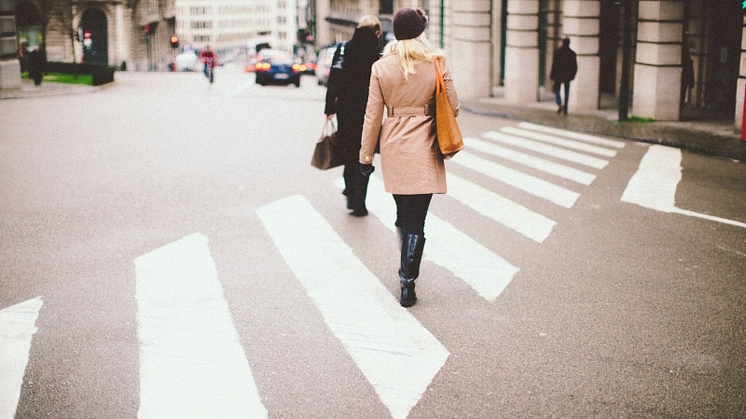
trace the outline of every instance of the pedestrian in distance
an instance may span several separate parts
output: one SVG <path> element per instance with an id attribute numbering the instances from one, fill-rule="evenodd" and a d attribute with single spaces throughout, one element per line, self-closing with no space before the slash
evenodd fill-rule
<path id="1" fill-rule="evenodd" d="M 566 37 L 562 39 L 562 45 L 554 51 L 550 77 L 553 82 L 553 91 L 555 95 L 555 101 L 558 106 L 557 114 L 563 113 L 567 115 L 570 87 L 570 83 L 575 77 L 578 70 L 576 53 L 570 47 L 570 39 Z M 562 86 L 564 86 L 564 106 L 563 104 L 561 94 Z"/>
<path id="2" fill-rule="evenodd" d="M 688 98 L 691 102 L 690 92 L 691 94 L 691 89 L 695 84 L 695 79 L 693 61 L 690 54 L 690 50 L 688 40 L 685 35 L 685 38 L 682 44 L 682 74 L 681 79 L 680 102 L 680 109 L 684 109 Z"/>
<path id="3" fill-rule="evenodd" d="M 339 45 L 334 55 L 328 81 L 325 111 L 326 118 L 331 119 L 336 113 L 338 125 L 337 136 L 344 150 L 344 166 L 343 175 L 345 186 L 343 193 L 346 197 L 348 209 L 352 210 L 351 215 L 358 217 L 366 216 L 368 211 L 365 203 L 369 178 L 360 172 L 358 160 L 369 88 L 371 67 L 380 57 L 380 49 L 381 22 L 376 16 L 366 15 L 360 21 L 351 39 L 347 42 Z"/>
<path id="4" fill-rule="evenodd" d="M 35 86 L 39 87 L 41 85 L 43 77 L 44 60 L 41 52 L 40 52 L 38 47 L 34 47 L 32 51 L 28 54 L 27 61 L 28 70 L 29 78 L 33 79 Z"/>
<path id="5" fill-rule="evenodd" d="M 439 60 L 445 82 L 446 90 L 453 112 L 457 115 L 459 111 L 459 101 L 442 51 L 433 51 L 424 34 L 427 18 L 423 9 L 403 8 L 396 13 L 393 20 L 393 30 L 396 40 L 388 44 L 381 59 L 373 65 L 361 147 L 359 158 L 360 170 L 367 175 L 373 172 L 373 154 L 380 136 L 380 162 L 385 190 L 393 195 L 397 212 L 395 225 L 398 231 L 400 242 L 400 254 L 399 275 L 401 292 L 400 305 L 410 307 L 416 303 L 415 281 L 418 277 L 425 241 L 424 229 L 426 217 L 433 194 L 446 194 L 446 178 L 444 158 L 440 151 L 436 137 L 435 120 L 436 69 L 435 59 Z M 387 111 L 387 117 L 382 122 L 384 107 Z"/>

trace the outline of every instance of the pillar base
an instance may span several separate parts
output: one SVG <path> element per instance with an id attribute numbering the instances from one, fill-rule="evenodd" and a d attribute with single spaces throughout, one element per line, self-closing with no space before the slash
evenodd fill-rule
<path id="1" fill-rule="evenodd" d="M 20 62 L 15 59 L 12 60 L 0 61 L 0 90 L 20 90 L 22 85 L 21 80 L 21 71 Z"/>

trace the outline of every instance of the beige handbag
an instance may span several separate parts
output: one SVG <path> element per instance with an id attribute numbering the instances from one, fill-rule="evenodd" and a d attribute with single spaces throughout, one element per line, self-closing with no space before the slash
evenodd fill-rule
<path id="1" fill-rule="evenodd" d="M 440 150 L 445 158 L 450 158 L 459 151 L 464 148 L 463 138 L 452 109 L 447 94 L 444 79 L 440 68 L 439 59 L 435 58 L 435 63 L 437 79 L 436 92 L 436 114 L 435 118 L 436 122 L 437 137 Z"/>

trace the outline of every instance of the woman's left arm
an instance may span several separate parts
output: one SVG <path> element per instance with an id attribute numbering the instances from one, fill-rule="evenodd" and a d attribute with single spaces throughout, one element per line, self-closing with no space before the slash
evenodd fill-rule
<path id="1" fill-rule="evenodd" d="M 374 64 L 371 75 L 369 86 L 369 92 L 362 135 L 361 146 L 359 157 L 359 162 L 363 164 L 372 164 L 374 152 L 379 138 L 383 116 L 384 102 L 379 79 L 376 69 L 376 65 Z"/>

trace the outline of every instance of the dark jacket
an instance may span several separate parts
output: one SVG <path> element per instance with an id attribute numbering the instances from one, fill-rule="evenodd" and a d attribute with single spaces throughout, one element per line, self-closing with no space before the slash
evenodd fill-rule
<path id="1" fill-rule="evenodd" d="M 358 153 L 361 145 L 361 139 L 367 102 L 372 65 L 380 58 L 379 40 L 372 28 L 368 27 L 356 28 L 351 40 L 338 47 L 333 59 L 329 77 L 326 98 L 325 115 L 336 114 L 338 123 L 337 136 L 344 147 L 346 164 L 357 166 Z M 339 62 L 343 47 L 344 55 L 341 66 L 334 64 Z"/>
<path id="2" fill-rule="evenodd" d="M 337 113 L 339 101 L 347 102 L 352 101 L 361 101 L 366 104 L 372 64 L 380 58 L 379 40 L 372 28 L 366 27 L 356 29 L 351 40 L 338 46 L 331 63 L 338 63 L 343 47 L 344 51 L 342 70 L 333 65 L 330 71 L 326 99 L 325 114 L 329 115 Z"/>
<path id="3" fill-rule="evenodd" d="M 576 53 L 568 47 L 570 45 L 564 45 L 554 51 L 552 66 L 550 73 L 550 79 L 558 83 L 563 83 L 568 82 L 574 79 L 578 69 L 577 64 Z"/>

